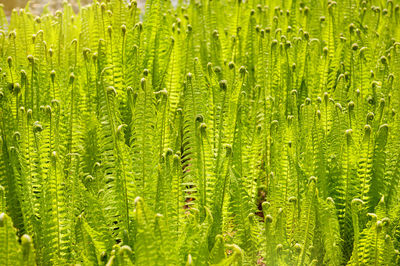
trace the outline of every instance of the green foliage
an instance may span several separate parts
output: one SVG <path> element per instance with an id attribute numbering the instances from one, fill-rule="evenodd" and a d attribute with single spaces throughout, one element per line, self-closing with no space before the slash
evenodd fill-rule
<path id="1" fill-rule="evenodd" d="M 83 7 L 76 14 L 66 0 L 62 10 L 51 15 L 46 9 L 40 17 L 34 17 L 27 8 L 13 11 L 8 21 L 0 8 L 0 265 L 329 265 L 399 265 L 400 233 L 400 41 L 400 1 L 263 0 L 197 0 L 179 1 L 175 7 L 169 0 L 147 0 L 144 10 L 138 9 L 136 1 L 102 0 Z"/>

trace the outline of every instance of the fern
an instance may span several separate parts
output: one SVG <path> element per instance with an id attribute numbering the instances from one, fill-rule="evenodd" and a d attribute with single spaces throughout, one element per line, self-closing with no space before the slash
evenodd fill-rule
<path id="1" fill-rule="evenodd" d="M 244 265 L 398 265 L 400 244 L 399 215 L 399 123 L 400 95 L 398 91 L 400 70 L 399 47 L 399 1 L 269 1 L 251 0 L 188 1 L 148 0 L 143 7 L 135 1 L 97 0 L 76 10 L 66 1 L 55 14 L 48 5 L 36 18 L 29 6 L 12 12 L 8 19 L 0 6 L 0 213 L 0 263 L 7 265 Z"/>

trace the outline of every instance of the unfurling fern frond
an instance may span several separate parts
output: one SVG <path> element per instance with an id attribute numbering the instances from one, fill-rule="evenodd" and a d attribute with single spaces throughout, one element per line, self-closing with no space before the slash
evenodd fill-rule
<path id="1" fill-rule="evenodd" d="M 309 181 L 308 188 L 306 192 L 304 200 L 302 204 L 301 211 L 300 223 L 297 231 L 295 239 L 297 243 L 295 244 L 300 246 L 300 250 L 299 254 L 297 258 L 297 265 L 301 265 L 310 259 L 309 251 L 309 247 L 312 245 L 314 236 L 314 231 L 316 223 L 316 209 L 318 205 L 316 183 L 317 181 L 315 177 L 311 177 Z"/>
<path id="2" fill-rule="evenodd" d="M 6 265 L 35 265 L 35 258 L 33 246 L 31 237 L 27 235 L 23 235 L 21 238 L 21 242 L 19 244 L 18 238 L 16 234 L 16 230 L 13 226 L 11 218 L 4 213 L 0 213 L 0 260 Z"/>

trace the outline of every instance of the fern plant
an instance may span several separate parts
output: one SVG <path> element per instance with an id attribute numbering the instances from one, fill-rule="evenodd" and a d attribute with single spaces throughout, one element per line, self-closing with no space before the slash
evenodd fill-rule
<path id="1" fill-rule="evenodd" d="M 0 265 L 383 265 L 398 265 L 400 242 L 399 178 L 400 174 L 400 25 L 400 0 L 336 1 L 189 0 L 173 4 L 167 0 L 147 0 L 143 11 L 135 1 L 113 0 L 97 0 L 87 6 L 81 6 L 77 14 L 65 0 L 62 10 L 53 14 L 46 7 L 37 18 L 30 11 L 29 3 L 24 9 L 14 10 L 8 20 L 0 8 Z"/>

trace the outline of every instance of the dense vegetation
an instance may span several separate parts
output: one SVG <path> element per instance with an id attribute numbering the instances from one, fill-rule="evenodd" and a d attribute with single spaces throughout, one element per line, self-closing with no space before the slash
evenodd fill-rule
<path id="1" fill-rule="evenodd" d="M 133 2 L 128 4 L 121 0 L 95 2 L 75 14 L 68 3 L 54 15 L 45 10 L 41 16 L 35 18 L 27 8 L 13 11 L 9 23 L 0 9 L 0 265 L 216 265 L 399 265 L 400 231 L 400 42 L 400 1 L 369 0 L 365 1 L 273 0 L 196 0 L 179 2 L 176 8 L 167 0 L 148 0 L 144 12 Z"/>

